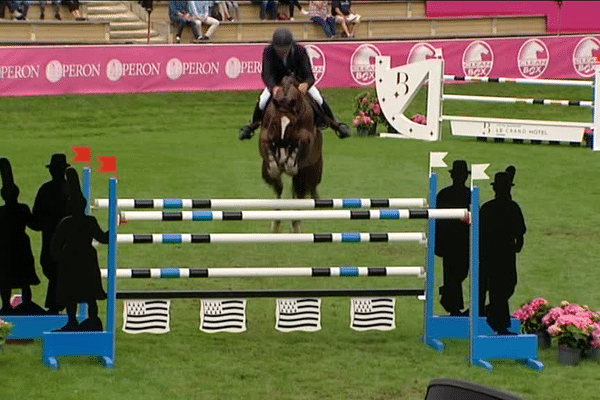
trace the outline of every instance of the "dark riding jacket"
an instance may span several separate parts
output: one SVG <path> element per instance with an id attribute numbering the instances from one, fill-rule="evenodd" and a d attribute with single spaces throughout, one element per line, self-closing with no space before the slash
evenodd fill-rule
<path id="1" fill-rule="evenodd" d="M 277 55 L 273 45 L 269 45 L 263 50 L 262 73 L 262 79 L 265 85 L 270 91 L 281 82 L 284 76 L 293 75 L 299 83 L 306 82 L 309 87 L 314 86 L 315 80 L 312 70 L 310 59 L 305 48 L 301 44 L 293 43 L 291 50 L 287 58 L 287 63 L 284 64 L 283 60 Z"/>

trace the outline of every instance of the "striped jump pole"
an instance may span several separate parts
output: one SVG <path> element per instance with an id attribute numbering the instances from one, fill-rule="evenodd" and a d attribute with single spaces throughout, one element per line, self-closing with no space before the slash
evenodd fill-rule
<path id="1" fill-rule="evenodd" d="M 358 267 L 349 266 L 345 267 L 274 267 L 202 268 L 146 268 L 116 269 L 116 278 L 231 278 L 254 277 L 370 277 L 393 276 L 415 276 L 419 278 L 425 278 L 425 271 L 423 267 L 414 266 L 398 267 Z M 101 274 L 104 279 L 108 276 L 106 269 L 102 269 Z"/>
<path id="2" fill-rule="evenodd" d="M 289 220 L 324 219 L 377 220 L 423 219 L 461 219 L 467 217 L 470 212 L 466 209 L 383 209 L 379 210 L 303 210 L 247 211 L 120 211 L 120 219 L 126 221 L 140 220 L 149 221 L 230 221 L 253 220 Z"/>
<path id="3" fill-rule="evenodd" d="M 117 299 L 134 299 L 138 300 L 191 298 L 212 299 L 241 298 L 296 298 L 319 297 L 381 297 L 404 296 L 421 296 L 425 293 L 423 289 L 389 288 L 383 288 L 381 289 L 266 289 L 244 290 L 154 290 L 150 291 L 140 290 L 136 290 L 118 291 L 116 295 Z"/>
<path id="4" fill-rule="evenodd" d="M 594 108 L 594 101 L 570 100 L 537 99 L 529 98 L 499 97 L 489 96 L 459 95 L 443 94 L 442 99 L 445 100 L 471 101 L 482 102 L 499 103 L 541 105 L 550 105 L 573 106 Z"/>
<path id="5" fill-rule="evenodd" d="M 353 208 L 423 208 L 427 206 L 427 201 L 423 198 L 348 198 L 324 199 L 206 199 L 190 199 L 166 198 L 168 199 L 118 199 L 118 208 L 175 209 L 189 208 L 202 209 L 225 209 L 234 208 L 257 209 L 262 208 L 285 209 L 315 209 L 324 208 L 328 209 Z M 108 208 L 108 199 L 96 199 L 94 203 L 95 208 Z"/>
<path id="6" fill-rule="evenodd" d="M 190 243 L 194 244 L 223 243 L 329 243 L 336 242 L 347 243 L 370 242 L 418 242 L 425 245 L 427 241 L 426 233 L 418 232 L 362 233 L 358 232 L 349 232 L 347 233 L 264 233 L 216 233 L 188 234 L 177 233 L 159 234 L 117 234 L 117 244 L 147 244 L 154 243 L 175 244 Z"/>
<path id="7" fill-rule="evenodd" d="M 467 76 L 445 75 L 442 77 L 446 81 L 455 81 L 478 82 L 501 83 L 531 84 L 540 85 L 565 86 L 593 87 L 594 83 L 591 81 L 567 80 L 540 79 L 518 78 L 494 77 L 481 77 Z"/>

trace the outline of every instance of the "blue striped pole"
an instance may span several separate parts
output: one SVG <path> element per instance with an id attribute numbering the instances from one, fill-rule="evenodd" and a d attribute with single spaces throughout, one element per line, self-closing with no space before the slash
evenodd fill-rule
<path id="1" fill-rule="evenodd" d="M 116 287 L 117 250 L 117 198 L 118 194 L 117 190 L 118 186 L 116 178 L 112 177 L 109 182 L 109 194 L 110 198 L 109 217 L 109 233 L 108 256 L 108 281 L 107 318 L 107 331 L 113 335 L 112 344 L 112 358 L 114 361 L 116 342 L 116 296 L 117 292 Z"/>
<path id="2" fill-rule="evenodd" d="M 428 222 L 428 238 L 426 262 L 426 293 L 424 325 L 424 339 L 426 340 L 425 344 L 432 345 L 426 341 L 429 339 L 429 318 L 433 317 L 435 274 L 435 221 L 430 219 Z M 429 201 L 430 207 L 435 208 L 436 206 L 437 184 L 437 173 L 431 172 L 429 179 Z"/>
<path id="3" fill-rule="evenodd" d="M 118 208 L 173 209 L 189 208 L 202 209 L 221 209 L 236 208 L 255 209 L 260 208 L 283 209 L 337 209 L 344 208 L 348 209 L 361 208 L 423 208 L 427 206 L 426 199 L 420 198 L 382 198 L 378 199 L 364 198 L 310 199 L 190 199 L 169 198 L 165 199 L 118 199 Z M 94 204 L 96 208 L 108 208 L 108 199 L 96 199 Z"/>
<path id="4" fill-rule="evenodd" d="M 343 267 L 250 267 L 228 268 L 178 268 L 174 267 L 160 268 L 120 268 L 116 270 L 116 278 L 183 278 L 252 277 L 363 277 L 386 276 L 415 276 L 421 278 L 425 277 L 425 271 L 423 267 L 414 266 L 398 267 L 364 267 L 347 266 Z M 103 278 L 107 278 L 107 270 L 102 268 L 101 273 Z"/>
<path id="5" fill-rule="evenodd" d="M 295 220 L 318 219 L 353 219 L 365 220 L 369 219 L 382 220 L 417 219 L 458 219 L 465 218 L 468 214 L 468 209 L 378 209 L 374 210 L 299 210 L 244 211 L 120 211 L 120 219 L 126 221 L 138 220 L 151 221 L 230 221 L 253 220 Z"/>
<path id="6" fill-rule="evenodd" d="M 370 242 L 400 242 L 415 241 L 423 244 L 427 243 L 426 235 L 421 232 L 404 232 L 370 233 L 350 232 L 346 233 L 274 233 L 214 233 L 192 234 L 175 233 L 155 234 L 117 234 L 117 244 L 143 244 L 158 243 L 171 244 L 194 243 L 313 243 L 323 243 L 340 242 L 347 243 Z"/>
<path id="7" fill-rule="evenodd" d="M 496 103 L 522 104 L 539 105 L 553 105 L 570 106 L 587 107 L 591 108 L 594 107 L 594 102 L 581 100 L 566 100 L 544 99 L 522 98 L 509 97 L 487 96 L 461 95 L 443 94 L 442 98 L 445 102 L 446 100 L 467 101 L 485 102 Z"/>
<path id="8" fill-rule="evenodd" d="M 470 364 L 473 365 L 474 359 L 474 346 L 475 338 L 478 334 L 479 304 L 479 277 L 480 277 L 479 262 L 479 187 L 473 186 L 471 196 L 471 207 L 472 213 L 471 230 L 470 265 L 471 272 L 470 291 L 471 293 L 469 323 L 469 334 L 470 338 L 469 355 Z"/>

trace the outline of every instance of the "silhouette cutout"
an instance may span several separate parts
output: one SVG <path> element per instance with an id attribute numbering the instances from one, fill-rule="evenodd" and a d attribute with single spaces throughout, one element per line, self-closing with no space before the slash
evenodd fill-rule
<path id="1" fill-rule="evenodd" d="M 466 221 L 452 219 L 446 220 L 436 220 L 435 249 L 435 254 L 443 259 L 443 285 L 440 289 L 441 298 L 440 303 L 451 316 L 466 315 L 461 311 L 464 307 L 462 288 L 462 283 L 468 275 L 470 254 L 469 249 L 469 225 Z M 456 159 L 450 172 L 453 183 L 439 192 L 436 199 L 437 208 L 470 208 L 470 190 L 465 184 L 469 173 L 466 161 Z"/>
<path id="2" fill-rule="evenodd" d="M 491 328 L 499 334 L 515 334 L 508 330 L 510 323 L 510 314 L 508 301 L 514 292 L 517 283 L 516 254 L 520 252 L 523 246 L 526 228 L 522 212 L 518 204 L 511 199 L 510 189 L 513 185 L 511 177 L 508 172 L 500 172 L 495 174 L 495 178 L 492 184 L 496 197 L 482 205 L 480 212 L 480 273 L 488 291 L 489 299 L 489 304 L 487 308 L 487 321 Z"/>
<path id="3" fill-rule="evenodd" d="M 57 153 L 52 155 L 50 163 L 46 165 L 52 178 L 50 181 L 44 183 L 39 189 L 36 196 L 33 208 L 33 219 L 36 230 L 41 230 L 42 234 L 42 243 L 40 259 L 40 263 L 44 274 L 48 280 L 48 286 L 46 295 L 45 306 L 48 310 L 48 314 L 57 314 L 65 308 L 56 305 L 56 290 L 58 267 L 51 254 L 50 247 L 51 240 L 60 221 L 69 214 L 68 205 L 68 193 L 65 175 L 66 168 L 71 165 L 67 163 L 66 155 Z"/>
<path id="4" fill-rule="evenodd" d="M 32 302 L 32 294 L 30 286 L 39 284 L 40 280 L 36 274 L 34 260 L 29 237 L 26 232 L 26 227 L 31 227 L 32 221 L 32 215 L 28 206 L 18 202 L 19 189 L 14 182 L 11 165 L 7 158 L 0 158 L 0 169 L 2 180 L 2 186 L 0 194 L 5 203 L 0 209 L 0 292 L 2 303 L 0 314 L 25 314 L 44 313 L 43 309 Z M 21 288 L 22 303 L 14 310 L 10 304 L 11 290 Z"/>
<path id="5" fill-rule="evenodd" d="M 106 300 L 107 295 L 102 286 L 101 276 L 96 251 L 92 245 L 92 240 L 96 239 L 100 243 L 108 244 L 108 232 L 102 231 L 95 217 L 85 215 L 86 200 L 81 192 L 77 171 L 70 167 L 65 170 L 69 194 L 68 202 L 71 214 L 60 221 L 57 227 L 51 243 L 51 252 L 58 266 L 58 276 L 56 292 L 56 301 L 58 305 L 67 307 L 68 323 L 57 331 L 102 331 L 102 323 L 98 316 L 97 300 Z M 88 303 L 89 318 L 79 324 L 76 318 L 77 304 L 83 302 Z"/>

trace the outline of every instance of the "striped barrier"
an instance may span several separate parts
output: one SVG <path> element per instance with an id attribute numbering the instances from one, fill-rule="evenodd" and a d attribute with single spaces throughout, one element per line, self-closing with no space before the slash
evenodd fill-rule
<path id="1" fill-rule="evenodd" d="M 414 266 L 400 267 L 356 267 L 348 266 L 346 267 L 294 267 L 232 268 L 174 268 L 170 267 L 156 268 L 145 268 L 117 269 L 115 278 L 222 278 L 229 277 L 233 278 L 250 277 L 370 277 L 393 276 L 415 276 L 421 278 L 425 278 L 425 271 L 423 267 Z M 108 269 L 101 269 L 101 277 L 108 278 Z"/>
<path id="2" fill-rule="evenodd" d="M 120 220 L 127 221 L 216 221 L 266 220 L 289 220 L 324 219 L 373 219 L 378 220 L 419 219 L 461 219 L 468 216 L 468 210 L 464 209 L 383 209 L 379 210 L 318 210 L 298 211 L 294 210 L 286 211 L 184 211 L 120 211 Z"/>
<path id="3" fill-rule="evenodd" d="M 251 233 L 183 234 L 179 233 L 157 234 L 117 234 L 117 244 L 147 244 L 154 243 L 171 244 L 194 243 L 310 243 L 328 243 L 337 242 L 348 243 L 371 242 L 402 242 L 415 241 L 423 244 L 427 243 L 426 234 L 419 232 L 405 232 L 371 233 L 347 232 L 349 233 L 304 233 Z"/>
<path id="4" fill-rule="evenodd" d="M 433 141 L 441 139 L 442 121 L 449 121 L 452 135 L 474 137 L 483 140 L 490 138 L 500 142 L 510 138 L 518 143 L 528 139 L 533 143 L 540 143 L 544 141 L 552 143 L 567 142 L 573 145 L 578 145 L 589 139 L 593 151 L 600 151 L 600 138 L 595 134 L 591 139 L 585 135 L 587 128 L 600 133 L 600 69 L 597 69 L 593 81 L 514 78 L 498 77 L 479 77 L 448 75 L 443 74 L 444 60 L 433 59 L 391 68 L 391 57 L 381 56 L 376 59 L 376 82 L 378 97 L 384 114 L 398 134 L 381 134 L 380 137 L 411 138 Z M 463 101 L 493 103 L 586 107 L 592 110 L 591 121 L 573 122 L 530 119 L 522 119 L 479 117 L 442 114 L 444 101 Z M 502 84 L 508 83 L 565 87 L 586 87 L 592 89 L 591 100 L 566 100 L 445 94 L 444 89 L 444 81 L 480 82 Z M 427 86 L 427 121 L 423 124 L 412 121 L 403 114 L 425 80 L 429 82 Z"/>
<path id="5" fill-rule="evenodd" d="M 253 209 L 260 208 L 283 209 L 354 208 L 423 208 L 427 206 L 427 201 L 423 198 L 383 198 L 379 199 L 361 198 L 313 199 L 199 199 L 201 200 L 170 198 L 166 199 L 118 199 L 117 208 L 139 208 L 172 209 L 190 208 L 203 209 L 218 209 L 239 208 Z M 108 208 L 109 199 L 95 199 L 94 208 Z"/>

